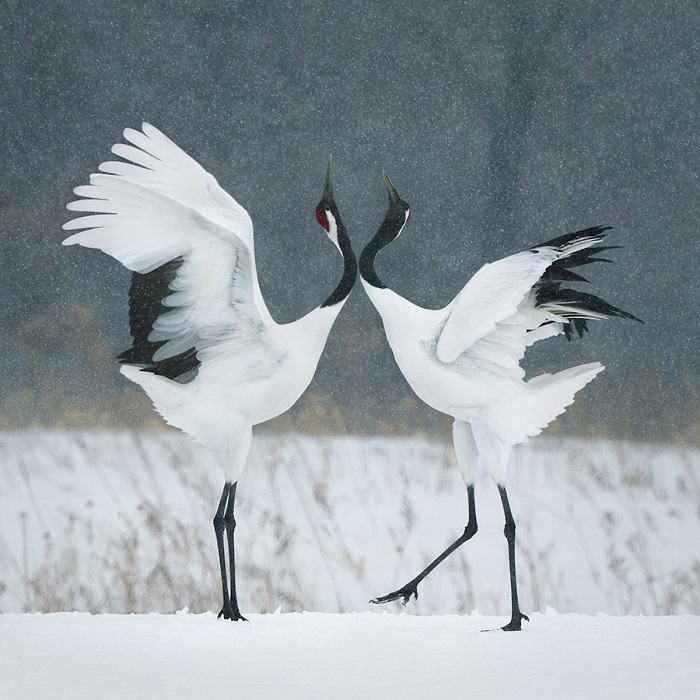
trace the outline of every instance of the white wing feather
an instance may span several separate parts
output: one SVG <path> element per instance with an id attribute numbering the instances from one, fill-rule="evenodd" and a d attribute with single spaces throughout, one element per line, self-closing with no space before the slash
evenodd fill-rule
<path id="1" fill-rule="evenodd" d="M 556 249 L 547 247 L 532 251 L 525 251 L 483 266 L 469 281 L 452 302 L 448 317 L 439 337 L 436 350 L 438 359 L 445 363 L 453 362 L 464 352 L 472 348 L 478 352 L 474 345 L 496 329 L 498 324 L 505 321 L 515 313 L 529 291 L 559 254 Z M 485 349 L 491 358 L 492 348 Z"/>
<path id="2" fill-rule="evenodd" d="M 514 313 L 495 324 L 493 329 L 475 342 L 455 359 L 455 364 L 463 368 L 476 364 L 485 371 L 509 376 L 514 379 L 523 379 L 526 373 L 520 364 L 527 348 L 539 340 L 557 335 L 563 332 L 563 319 L 536 305 L 534 292 L 530 290 L 525 296 Z"/>
<path id="3" fill-rule="evenodd" d="M 254 261 L 252 222 L 245 209 L 221 188 L 213 177 L 161 132 L 145 123 L 143 133 L 128 129 L 123 134 L 134 145 L 116 144 L 112 152 L 133 162 L 103 162 L 99 173 L 91 176 L 90 185 L 76 188 L 75 193 L 82 198 L 69 204 L 69 210 L 93 214 L 66 222 L 65 230 L 85 229 L 64 240 L 65 245 L 77 244 L 102 250 L 135 272 L 147 273 L 178 257 L 184 259 L 171 285 L 172 293 L 161 302 L 172 310 L 158 316 L 149 338 L 152 342 L 166 341 L 153 356 L 156 362 L 196 347 L 199 359 L 225 357 L 234 363 L 238 357 L 241 381 L 259 375 L 276 364 L 284 353 L 269 335 L 276 325 L 268 312 L 259 289 Z"/>

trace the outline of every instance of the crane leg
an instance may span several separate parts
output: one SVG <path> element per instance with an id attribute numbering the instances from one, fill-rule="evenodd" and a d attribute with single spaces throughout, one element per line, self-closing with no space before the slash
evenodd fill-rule
<path id="1" fill-rule="evenodd" d="M 235 565 L 234 532 L 236 523 L 234 516 L 234 505 L 237 483 L 232 484 L 227 482 L 224 486 L 218 507 L 213 521 L 217 543 L 221 576 L 223 599 L 223 606 L 218 616 L 231 620 L 245 620 L 238 607 L 235 579 Z M 224 535 L 226 535 L 229 553 L 230 591 L 228 586 Z"/>
<path id="2" fill-rule="evenodd" d="M 476 517 L 474 493 L 474 484 L 467 485 L 468 511 L 468 522 L 462 535 L 446 549 L 423 570 L 414 578 L 401 588 L 391 593 L 371 600 L 370 603 L 381 604 L 400 599 L 405 606 L 412 596 L 417 599 L 418 595 L 417 587 L 420 582 L 447 557 L 459 547 L 474 536 L 478 530 L 478 526 Z"/>
<path id="3" fill-rule="evenodd" d="M 499 485 L 499 492 L 503 507 L 505 518 L 504 534 L 508 543 L 512 614 L 511 621 L 501 629 L 505 631 L 520 631 L 522 620 L 529 621 L 529 618 L 520 611 L 518 599 L 516 574 L 515 555 L 515 536 L 516 526 L 511 511 L 505 487 Z"/>
<path id="4" fill-rule="evenodd" d="M 223 607 L 218 617 L 225 616 L 228 620 L 230 616 L 231 606 L 227 579 L 226 566 L 225 547 L 224 542 L 225 524 L 224 517 L 227 501 L 228 501 L 231 484 L 227 482 L 224 485 L 219 504 L 213 522 L 217 544 L 223 596 Z"/>

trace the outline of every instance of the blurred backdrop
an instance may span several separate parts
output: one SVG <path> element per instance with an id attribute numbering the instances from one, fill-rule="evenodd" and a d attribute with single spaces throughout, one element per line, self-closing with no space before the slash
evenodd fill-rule
<path id="1" fill-rule="evenodd" d="M 548 432 L 700 443 L 698 322 L 693 308 L 699 295 L 699 6 L 692 1 L 641 3 L 636 0 L 403 2 L 361 0 L 276 2 L 192 0 L 186 3 L 85 0 L 6 0 L 0 22 L 0 111 L 1 359 L 0 427 L 134 427 L 160 424 L 145 395 L 119 375 L 115 356 L 129 345 L 127 310 L 128 271 L 97 251 L 61 247 L 73 187 L 86 183 L 126 128 L 150 121 L 203 164 L 250 213 L 256 226 L 257 265 L 263 294 L 276 321 L 292 321 L 321 302 L 340 278 L 342 262 L 313 219 L 329 152 L 334 155 L 336 198 L 354 245 L 359 252 L 380 223 L 388 201 L 379 171 L 384 167 L 413 212 L 409 228 L 377 261 L 384 282 L 416 303 L 436 308 L 446 304 L 482 264 L 569 231 L 597 224 L 613 225 L 614 264 L 589 268 L 596 293 L 645 320 L 645 325 L 622 320 L 595 324 L 583 341 L 549 340 L 527 362 L 531 372 L 550 371 L 597 359 L 608 367 Z M 440 433 L 449 430 L 448 421 L 416 400 L 392 361 L 377 315 L 358 284 L 334 329 L 312 386 L 296 407 L 266 429 L 340 433 Z"/>

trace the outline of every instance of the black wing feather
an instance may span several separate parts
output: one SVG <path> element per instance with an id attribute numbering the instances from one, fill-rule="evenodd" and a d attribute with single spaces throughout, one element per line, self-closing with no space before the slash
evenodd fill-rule
<path id="1" fill-rule="evenodd" d="M 560 311 L 555 312 L 568 322 L 563 327 L 565 337 L 571 341 L 576 334 L 580 339 L 588 329 L 587 319 L 578 317 L 581 312 L 589 311 L 602 314 L 608 317 L 620 317 L 642 322 L 639 318 L 614 306 L 597 296 L 560 286 L 562 282 L 589 282 L 585 278 L 570 269 L 597 262 L 613 262 L 609 259 L 594 256 L 608 250 L 618 249 L 622 246 L 595 245 L 578 251 L 557 260 L 547 269 L 535 286 L 536 305 L 541 306 L 550 303 L 572 308 L 571 317 Z M 532 248 L 534 250 L 543 247 L 563 248 L 579 239 L 595 237 L 602 241 L 610 227 L 597 226 L 562 235 Z"/>
<path id="2" fill-rule="evenodd" d="M 152 356 L 166 341 L 153 342 L 148 339 L 157 318 L 171 309 L 162 304 L 162 300 L 172 293 L 171 284 L 175 278 L 183 261 L 183 257 L 178 257 L 145 274 L 133 272 L 129 292 L 129 322 L 132 339 L 132 347 L 120 354 L 117 359 L 121 363 L 126 364 L 143 365 L 143 370 L 172 379 L 176 379 L 195 371 L 200 365 L 194 348 L 164 360 L 154 361 Z"/>

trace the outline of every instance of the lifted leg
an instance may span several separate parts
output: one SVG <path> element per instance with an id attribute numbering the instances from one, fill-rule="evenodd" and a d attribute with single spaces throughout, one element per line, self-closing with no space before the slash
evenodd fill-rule
<path id="1" fill-rule="evenodd" d="M 454 542 L 432 562 L 417 576 L 400 589 L 386 595 L 370 600 L 370 603 L 381 604 L 400 599 L 405 606 L 412 596 L 417 599 L 418 595 L 417 586 L 424 578 L 455 550 L 474 536 L 478 529 L 475 509 L 474 488 L 473 484 L 467 486 L 468 508 L 469 508 L 468 523 L 462 535 Z"/>
<path id="2" fill-rule="evenodd" d="M 235 561 L 234 538 L 235 523 L 234 512 L 234 504 L 237 484 L 225 483 L 215 517 L 213 521 L 217 543 L 223 594 L 223 606 L 218 616 L 231 620 L 246 620 L 240 612 L 237 600 L 235 578 Z M 227 537 L 229 553 L 230 593 L 227 580 L 226 561 L 224 539 L 224 533 Z"/>
<path id="3" fill-rule="evenodd" d="M 498 486 L 505 516 L 505 521 L 504 534 L 508 543 L 511 596 L 512 616 L 510 622 L 502 628 L 505 631 L 520 631 L 522 620 L 529 621 L 529 618 L 520 611 L 518 599 L 516 575 L 515 554 L 515 535 L 516 527 L 509 504 L 505 487 Z"/>

